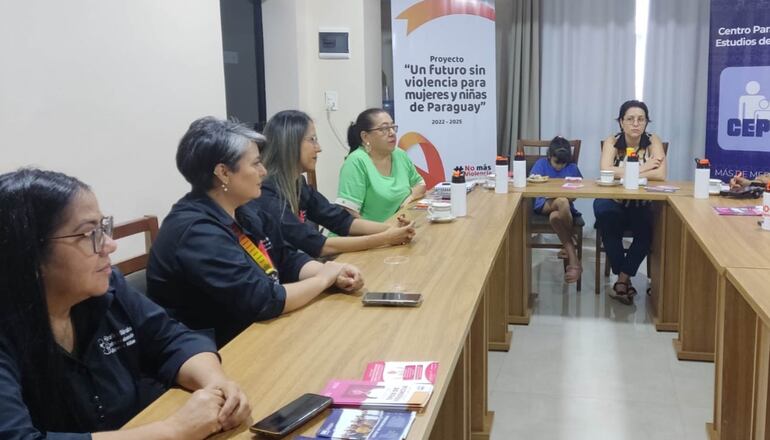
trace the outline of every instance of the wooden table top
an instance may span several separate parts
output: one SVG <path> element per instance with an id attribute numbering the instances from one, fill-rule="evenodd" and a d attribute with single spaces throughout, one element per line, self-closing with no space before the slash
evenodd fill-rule
<path id="1" fill-rule="evenodd" d="M 770 327 L 770 294 L 768 294 L 768 288 L 770 285 L 770 269 L 732 268 L 727 268 L 726 275 L 727 279 L 732 283 L 762 320 L 766 326 Z"/>
<path id="2" fill-rule="evenodd" d="M 565 196 L 573 198 L 601 198 L 624 199 L 653 200 L 666 200 L 671 196 L 692 196 L 693 190 L 693 183 L 688 181 L 672 181 L 652 182 L 653 186 L 664 185 L 675 186 L 681 188 L 674 193 L 650 192 L 641 187 L 637 190 L 626 190 L 622 185 L 614 186 L 600 186 L 595 179 L 586 178 L 581 183 L 584 187 L 576 189 L 566 189 L 561 186 L 567 182 L 563 179 L 550 179 L 544 183 L 535 183 L 527 182 L 526 188 L 515 188 L 510 184 L 509 191 L 521 194 L 525 197 L 554 197 Z"/>
<path id="3" fill-rule="evenodd" d="M 695 199 L 691 197 L 673 197 L 668 200 L 670 204 L 684 222 L 700 246 L 721 274 L 726 267 L 747 268 L 770 268 L 770 231 L 763 231 L 757 223 L 760 217 L 746 216 L 720 216 L 713 210 L 713 206 L 742 206 L 761 205 L 761 199 L 743 199 L 739 200 L 713 196 L 708 199 Z"/>
<path id="4" fill-rule="evenodd" d="M 447 388 L 451 372 L 460 355 L 494 259 L 521 199 L 520 194 L 499 195 L 477 188 L 468 197 L 468 216 L 443 224 L 427 223 L 424 211 L 409 210 L 406 214 L 416 219 L 418 234 L 411 245 L 372 250 L 341 255 L 337 261 L 355 264 L 362 270 L 368 291 L 391 291 L 391 278 L 382 260 L 387 256 L 402 255 L 410 257 L 402 273 L 406 290 L 421 292 L 424 298 L 422 306 L 417 308 L 363 307 L 360 295 L 324 294 L 302 309 L 272 320 L 253 324 L 221 350 L 224 368 L 229 377 L 238 382 L 249 397 L 254 420 L 261 419 L 306 392 L 320 392 L 329 379 L 360 379 L 367 363 L 376 360 L 407 361 L 429 360 L 441 362 L 434 393 L 425 411 L 417 416 L 408 438 L 428 438 Z M 188 393 L 177 388 L 164 394 L 125 426 L 136 426 L 165 418 L 186 401 Z M 244 425 L 239 430 L 221 434 L 215 438 L 253 438 Z M 317 417 L 315 423 L 298 432 L 307 435 L 316 433 L 322 418 Z"/>

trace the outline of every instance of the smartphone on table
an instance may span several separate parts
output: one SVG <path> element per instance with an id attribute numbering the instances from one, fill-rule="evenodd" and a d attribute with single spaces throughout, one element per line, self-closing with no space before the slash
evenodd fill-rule
<path id="1" fill-rule="evenodd" d="M 249 430 L 253 433 L 272 438 L 281 438 L 287 435 L 314 417 L 332 404 L 332 400 L 330 397 L 309 393 L 303 395 L 251 426 Z"/>
<path id="2" fill-rule="evenodd" d="M 414 307 L 419 306 L 422 302 L 422 295 L 419 293 L 395 292 L 368 292 L 363 295 L 362 301 L 364 305 L 398 306 L 409 306 Z"/>

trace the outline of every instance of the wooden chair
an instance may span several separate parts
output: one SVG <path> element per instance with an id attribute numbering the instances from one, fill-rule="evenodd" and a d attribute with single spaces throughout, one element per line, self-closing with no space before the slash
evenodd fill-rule
<path id="1" fill-rule="evenodd" d="M 605 251 L 601 238 L 601 234 L 599 228 L 595 226 L 596 231 L 595 262 L 595 293 L 600 295 L 601 281 L 602 281 L 601 274 L 601 256 Z M 610 271 L 610 266 L 606 258 L 605 260 L 604 273 L 604 278 L 609 277 Z M 623 238 L 632 238 L 633 236 L 632 231 L 628 230 L 623 232 Z M 661 142 L 666 156 L 669 146 L 669 142 Z M 649 258 L 647 258 L 647 275 L 650 276 L 651 266 L 651 262 Z M 600 141 L 600 152 L 603 145 L 603 141 Z"/>
<path id="2" fill-rule="evenodd" d="M 145 294 L 146 292 L 146 281 L 145 270 L 149 257 L 149 250 L 154 240 L 158 233 L 158 220 L 156 216 L 144 216 L 144 217 L 115 225 L 112 238 L 116 240 L 138 234 L 144 234 L 145 242 L 145 251 L 144 253 L 116 263 L 115 265 L 124 275 L 128 284 Z"/>
<path id="3" fill-rule="evenodd" d="M 528 226 L 529 247 L 535 249 L 562 249 L 561 243 L 537 243 L 531 238 L 536 234 L 556 234 L 550 223 L 548 217 L 541 215 L 536 215 L 532 214 Z M 529 175 L 531 168 L 537 160 L 543 157 L 547 157 L 547 151 L 550 144 L 550 140 L 533 140 L 519 139 L 517 142 L 517 152 L 521 151 L 524 153 L 527 165 L 527 175 Z M 574 219 L 572 233 L 576 245 L 578 257 L 582 263 L 583 229 L 585 223 L 581 216 Z M 578 164 L 581 142 L 581 140 L 569 140 L 572 151 L 572 162 Z M 582 285 L 582 277 L 577 282 L 576 286 L 577 292 L 581 291 Z M 566 271 L 567 260 L 564 260 L 564 267 Z M 528 209 L 532 209 L 532 202 L 530 202 Z"/>

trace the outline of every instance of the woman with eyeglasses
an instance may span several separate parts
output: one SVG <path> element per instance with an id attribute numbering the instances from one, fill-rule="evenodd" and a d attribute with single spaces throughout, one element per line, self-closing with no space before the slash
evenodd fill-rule
<path id="1" fill-rule="evenodd" d="M 345 161 L 340 172 L 338 196 L 335 202 L 347 209 L 356 217 L 379 222 L 385 221 L 401 208 L 424 197 L 426 187 L 425 182 L 417 172 L 415 166 L 404 151 L 396 147 L 396 135 L 398 127 L 384 109 L 370 108 L 361 113 L 348 129 L 348 141 L 350 152 Z"/>
<path id="2" fill-rule="evenodd" d="M 254 322 L 267 320 L 302 307 L 328 288 L 335 286 L 345 291 L 355 291 L 363 286 L 362 274 L 354 266 L 332 262 L 321 263 L 285 245 L 278 220 L 261 210 L 241 209 L 244 205 L 261 195 L 261 186 L 266 174 L 257 144 L 265 141 L 263 136 L 240 124 L 205 116 L 193 122 L 181 140 L 176 155 L 177 167 L 192 187 L 192 191 L 177 202 L 163 222 L 150 253 L 147 271 L 148 295 L 168 310 L 171 315 L 194 329 L 213 330 L 218 347 L 222 346 Z"/>
<path id="3" fill-rule="evenodd" d="M 322 151 L 318 141 L 314 123 L 308 115 L 300 111 L 288 110 L 277 113 L 268 121 L 264 131 L 267 141 L 261 152 L 265 166 L 270 174 L 262 184 L 262 195 L 245 206 L 244 209 L 264 210 L 280 221 L 284 239 L 293 247 L 301 250 L 314 257 L 364 250 L 381 246 L 404 244 L 412 240 L 415 232 L 413 225 L 400 218 L 398 226 L 356 218 L 343 208 L 330 202 L 307 183 L 302 173 L 316 170 L 317 155 Z M 337 235 L 326 237 L 317 229 L 318 224 Z"/>
<path id="4" fill-rule="evenodd" d="M 21 170 L 0 175 L 0 391 L 0 438 L 7 439 L 128 439 L 205 438 L 216 432 L 236 427 L 249 417 L 250 409 L 247 399 L 238 387 L 224 376 L 214 344 L 206 337 L 193 332 L 169 317 L 163 309 L 127 286 L 121 274 L 110 268 L 110 254 L 116 250 L 116 243 L 111 239 L 113 218 L 103 216 L 93 191 L 77 179 L 60 173 L 35 169 Z M 167 419 L 135 428 L 117 431 L 167 388 L 177 384 L 194 392 L 184 405 Z"/>
<path id="5" fill-rule="evenodd" d="M 610 293 L 611 297 L 629 305 L 633 303 L 633 298 L 637 293 L 631 282 L 631 278 L 635 276 L 640 265 L 649 253 L 652 241 L 653 217 L 649 201 L 596 199 L 594 205 L 597 227 L 600 231 L 605 250 L 613 272 L 618 278 Z M 617 121 L 620 127 L 620 132 L 605 139 L 603 143 L 600 165 L 602 170 L 613 170 L 617 179 L 624 176 L 627 150 L 631 149 L 636 153 L 640 166 L 640 176 L 652 180 L 666 180 L 666 157 L 662 143 L 658 136 L 646 132 L 650 121 L 648 107 L 644 102 L 631 100 L 621 104 Z M 626 252 L 623 247 L 623 235 L 626 230 L 631 230 L 633 234 L 633 243 Z"/>

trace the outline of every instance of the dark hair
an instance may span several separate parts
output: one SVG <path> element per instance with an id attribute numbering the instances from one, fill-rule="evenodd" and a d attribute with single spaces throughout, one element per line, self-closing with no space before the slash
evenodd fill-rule
<path id="1" fill-rule="evenodd" d="M 213 175 L 215 167 L 221 163 L 234 171 L 238 170 L 238 162 L 251 141 L 259 145 L 264 143 L 265 137 L 234 120 L 221 120 L 211 116 L 207 116 L 194 121 L 180 141 L 176 156 L 177 169 L 192 186 L 193 190 L 206 191 L 213 187 Z"/>
<path id="2" fill-rule="evenodd" d="M 58 349 L 51 327 L 41 269 L 50 252 L 50 236 L 66 221 L 67 209 L 81 191 L 90 191 L 89 187 L 77 179 L 57 172 L 26 168 L 0 175 L 0 321 L 3 335 L 19 355 L 23 399 L 29 410 L 34 425 L 42 431 L 58 431 L 72 425 L 77 417 L 66 397 L 67 382 L 57 354 Z"/>
<path id="3" fill-rule="evenodd" d="M 301 147 L 305 134 L 313 120 L 306 113 L 294 110 L 285 110 L 274 115 L 266 124 L 264 133 L 267 138 L 267 142 L 262 150 L 264 163 L 270 174 L 269 179 L 276 184 L 280 198 L 287 202 L 294 213 L 298 213 L 299 205 L 299 196 L 298 192 L 301 172 L 300 161 Z"/>
<path id="4" fill-rule="evenodd" d="M 630 100 L 623 103 L 620 108 L 618 117 L 616 122 L 620 123 L 628 110 L 635 107 L 643 110 L 645 114 L 645 118 L 648 123 L 652 122 L 649 117 L 649 113 L 647 105 L 644 102 L 636 100 Z"/>
<path id="5" fill-rule="evenodd" d="M 572 162 L 572 156 L 571 147 L 569 141 L 562 137 L 556 135 L 551 141 L 548 148 L 548 158 L 553 157 L 556 161 L 556 163 L 563 164 L 567 164 Z"/>
<path id="6" fill-rule="evenodd" d="M 347 135 L 348 143 L 351 153 L 364 143 L 360 134 L 363 131 L 371 130 L 374 126 L 374 119 L 375 115 L 387 112 L 381 108 L 369 108 L 358 115 L 356 121 L 349 126 Z"/>

